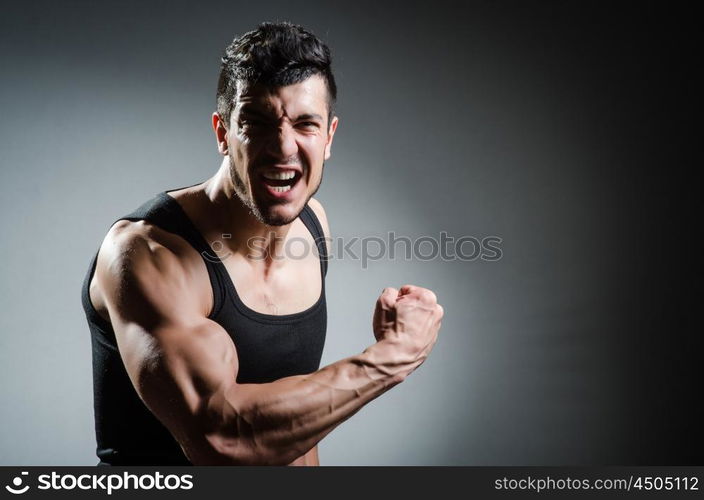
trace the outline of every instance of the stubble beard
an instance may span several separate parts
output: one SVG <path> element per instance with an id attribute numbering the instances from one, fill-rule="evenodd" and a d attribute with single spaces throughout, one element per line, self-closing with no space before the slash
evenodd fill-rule
<path id="1" fill-rule="evenodd" d="M 229 173 L 236 194 L 242 203 L 253 217 L 263 224 L 271 226 L 281 226 L 289 224 L 298 218 L 303 209 L 308 202 L 317 192 L 321 186 L 324 169 L 324 161 L 321 167 L 321 174 L 320 179 L 312 193 L 307 198 L 300 211 L 294 216 L 290 218 L 274 217 L 269 217 L 264 215 L 254 201 L 253 196 L 249 195 L 247 186 L 244 180 L 236 170 L 234 160 L 231 153 L 228 153 L 229 161 Z"/>

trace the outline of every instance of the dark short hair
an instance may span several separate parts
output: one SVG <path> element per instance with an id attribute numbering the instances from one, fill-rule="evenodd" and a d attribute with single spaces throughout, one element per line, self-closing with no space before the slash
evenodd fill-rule
<path id="1" fill-rule="evenodd" d="M 227 47 L 221 61 L 221 68 L 217 93 L 217 112 L 228 125 L 233 106 L 238 82 L 249 84 L 260 84 L 274 88 L 298 83 L 314 75 L 321 75 L 326 83 L 328 98 L 328 125 L 332 119 L 337 93 L 337 88 L 331 69 L 331 55 L 328 46 L 312 33 L 300 26 L 285 22 L 272 23 L 264 22 L 255 30 L 248 32 L 237 38 Z"/>

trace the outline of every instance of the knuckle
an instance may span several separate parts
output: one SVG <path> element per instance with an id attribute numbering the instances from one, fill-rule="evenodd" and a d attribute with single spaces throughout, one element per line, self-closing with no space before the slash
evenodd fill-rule
<path id="1" fill-rule="evenodd" d="M 437 299 L 435 293 L 430 290 L 426 289 L 422 289 L 420 293 L 420 295 L 421 299 L 426 301 L 427 302 L 436 302 Z"/>

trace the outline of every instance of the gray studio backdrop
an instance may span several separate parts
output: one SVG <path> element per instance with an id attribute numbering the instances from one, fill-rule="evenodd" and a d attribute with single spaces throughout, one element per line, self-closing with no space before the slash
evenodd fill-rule
<path id="1" fill-rule="evenodd" d="M 321 463 L 354 465 L 595 464 L 686 462 L 693 455 L 668 443 L 674 417 L 685 435 L 690 422 L 664 389 L 686 377 L 677 359 L 687 348 L 656 344 L 648 328 L 669 315 L 669 302 L 657 301 L 660 271 L 647 271 L 653 246 L 644 244 L 648 225 L 665 226 L 661 204 L 668 182 L 648 168 L 655 153 L 652 108 L 642 107 L 652 89 L 641 80 L 656 73 L 639 59 L 649 35 L 636 29 L 621 37 L 628 15 L 607 18 L 587 7 L 437 4 L 434 9 L 403 4 L 231 2 L 78 2 L 14 3 L 0 19 L 0 92 L 1 231 L 0 264 L 0 464 L 94 464 L 90 338 L 78 295 L 89 261 L 111 223 L 159 191 L 194 184 L 211 176 L 220 164 L 210 126 L 220 54 L 231 38 L 266 20 L 289 20 L 306 26 L 330 43 L 339 87 L 339 127 L 318 198 L 325 205 L 334 237 L 433 237 L 500 237 L 502 256 L 498 261 L 384 258 L 366 264 L 348 257 L 331 261 L 328 277 L 329 329 L 323 364 L 360 352 L 373 341 L 371 319 L 374 302 L 384 287 L 413 283 L 434 289 L 447 312 L 440 338 L 428 362 L 401 385 L 364 408 L 320 443 Z M 664 382 L 650 373 L 654 363 L 671 377 Z M 673 361 L 665 367 L 657 354 L 664 349 Z M 643 384 L 661 396 L 648 399 Z"/>

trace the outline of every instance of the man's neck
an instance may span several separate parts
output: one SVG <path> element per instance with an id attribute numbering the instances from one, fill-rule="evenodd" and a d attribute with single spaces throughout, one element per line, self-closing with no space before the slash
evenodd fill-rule
<path id="1" fill-rule="evenodd" d="M 213 235 L 219 235 L 223 250 L 240 254 L 249 260 L 261 262 L 270 267 L 275 267 L 275 263 L 283 263 L 284 259 L 274 259 L 275 256 L 283 257 L 285 241 L 293 223 L 281 226 L 271 226 L 265 224 L 252 214 L 250 210 L 242 201 L 236 193 L 229 172 L 229 160 L 225 158 L 218 172 L 204 184 L 204 193 L 211 203 L 208 212 L 211 219 L 208 223 Z"/>

